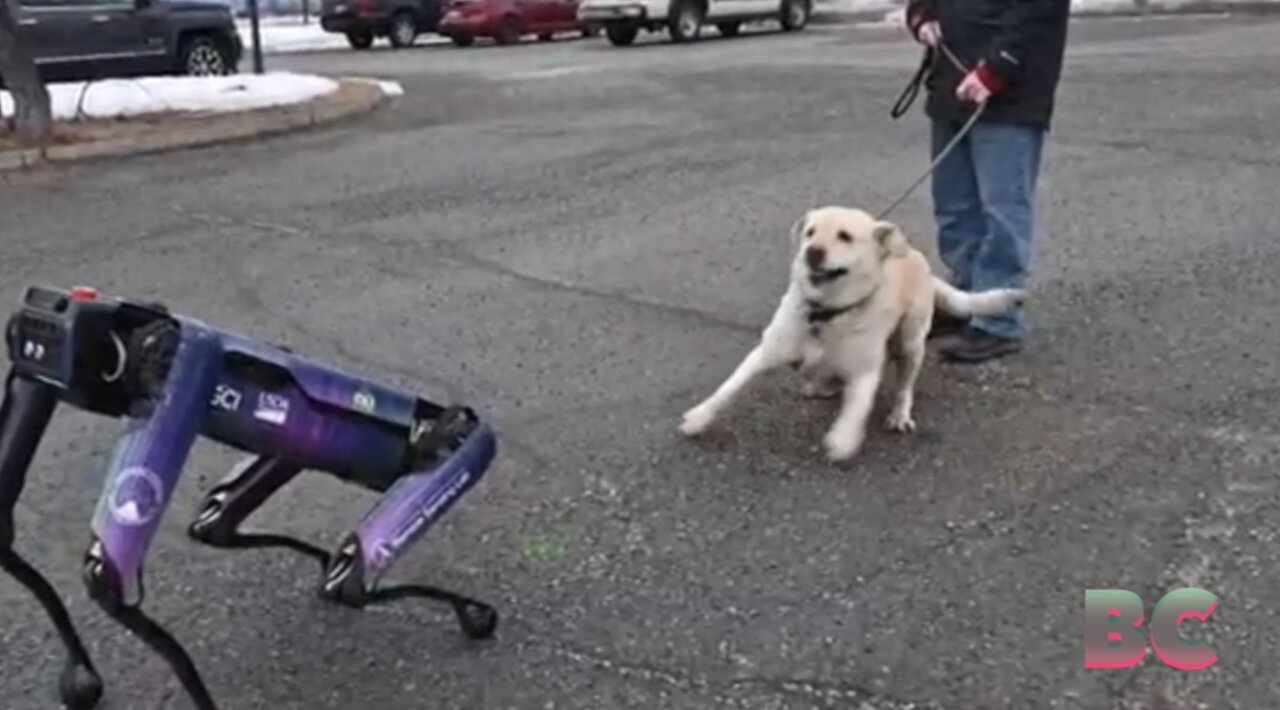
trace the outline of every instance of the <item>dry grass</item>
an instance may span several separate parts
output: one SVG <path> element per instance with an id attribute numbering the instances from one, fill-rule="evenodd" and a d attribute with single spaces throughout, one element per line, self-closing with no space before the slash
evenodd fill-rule
<path id="1" fill-rule="evenodd" d="M 23 142 L 0 121 L 0 152 L 18 149 L 43 149 L 93 143 L 127 141 L 131 138 L 164 134 L 178 135 L 191 126 L 199 127 L 214 123 L 224 124 L 250 123 L 280 110 L 308 110 L 309 106 L 327 105 L 331 107 L 358 106 L 367 103 L 371 96 L 381 95 L 380 89 L 374 85 L 354 82 L 342 82 L 336 92 L 305 103 L 287 106 L 267 107 L 231 113 L 178 111 L 146 114 L 126 118 L 88 119 L 55 122 L 52 133 L 41 143 Z"/>
<path id="2" fill-rule="evenodd" d="M 97 141 L 150 133 L 158 129 L 175 128 L 200 117 L 204 114 L 171 112 L 124 118 L 100 119 L 56 122 L 52 132 L 42 144 L 21 141 L 11 132 L 0 127 L 0 151 L 16 149 L 47 147 Z"/>

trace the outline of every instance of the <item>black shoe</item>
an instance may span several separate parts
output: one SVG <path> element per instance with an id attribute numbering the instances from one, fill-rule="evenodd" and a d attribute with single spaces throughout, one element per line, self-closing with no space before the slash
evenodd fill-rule
<path id="1" fill-rule="evenodd" d="M 969 321 L 946 313 L 941 311 L 935 311 L 927 337 L 928 341 L 936 338 L 962 334 L 967 328 Z"/>
<path id="2" fill-rule="evenodd" d="M 948 361 L 974 364 L 983 362 L 1019 352 L 1023 347 L 1020 339 L 1000 337 L 971 328 L 968 328 L 960 337 L 940 348 L 939 353 Z"/>

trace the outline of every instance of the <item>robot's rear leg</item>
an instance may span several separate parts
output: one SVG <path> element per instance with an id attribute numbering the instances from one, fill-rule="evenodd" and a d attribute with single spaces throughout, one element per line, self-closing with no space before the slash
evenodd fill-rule
<path id="1" fill-rule="evenodd" d="M 247 457 L 206 495 L 195 520 L 187 531 L 191 538 L 205 544 L 223 549 L 282 548 L 292 549 L 316 560 L 323 568 L 327 568 L 330 558 L 328 552 L 307 542 L 288 536 L 272 534 L 244 534 L 239 531 L 240 525 L 270 497 L 302 471 L 301 467 L 283 458 L 271 456 Z"/>

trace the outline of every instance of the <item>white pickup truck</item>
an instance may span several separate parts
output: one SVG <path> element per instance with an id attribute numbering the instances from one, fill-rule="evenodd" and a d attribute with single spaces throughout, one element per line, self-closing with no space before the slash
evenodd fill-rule
<path id="1" fill-rule="evenodd" d="M 811 14 L 813 0 L 581 0 L 578 10 L 578 20 L 591 27 L 603 27 L 611 43 L 618 47 L 632 44 L 641 30 L 652 32 L 667 31 L 674 42 L 689 42 L 697 39 L 703 26 L 713 23 L 723 36 L 735 36 L 743 23 L 776 20 L 786 32 L 802 29 L 807 23 Z"/>

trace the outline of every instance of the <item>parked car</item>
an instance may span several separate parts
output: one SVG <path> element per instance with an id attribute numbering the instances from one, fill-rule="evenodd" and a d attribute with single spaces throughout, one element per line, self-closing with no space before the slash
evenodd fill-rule
<path id="1" fill-rule="evenodd" d="M 229 8 L 222 4 L 168 0 L 129 0 L 115 3 L 69 2 L 62 0 L 19 0 L 17 4 L 17 30 L 23 42 L 29 47 L 41 76 L 47 81 L 73 81 L 145 75 L 222 75 L 236 73 L 244 49 Z"/>
<path id="2" fill-rule="evenodd" d="M 448 37 L 458 46 L 470 46 L 477 37 L 491 38 L 502 44 L 517 44 L 525 35 L 537 35 L 541 41 L 550 41 L 557 32 L 579 32 L 586 36 L 592 34 L 577 17 L 578 0 L 453 0 L 441 21 L 438 33 Z"/>
<path id="3" fill-rule="evenodd" d="M 328 32 L 344 34 L 352 47 L 358 49 L 369 49 L 376 38 L 383 37 L 388 38 L 392 48 L 403 48 L 412 46 L 420 34 L 435 33 L 440 20 L 442 0 L 322 0 L 321 11 L 321 27 Z"/>
<path id="4" fill-rule="evenodd" d="M 688 42 L 696 40 L 705 24 L 714 24 L 723 36 L 736 36 L 745 22 L 777 21 L 785 31 L 798 31 L 807 24 L 812 11 L 812 0 L 583 0 L 578 11 L 579 21 L 603 27 L 611 43 L 618 47 L 632 44 L 641 30 L 652 32 L 667 32 L 673 42 Z"/>

